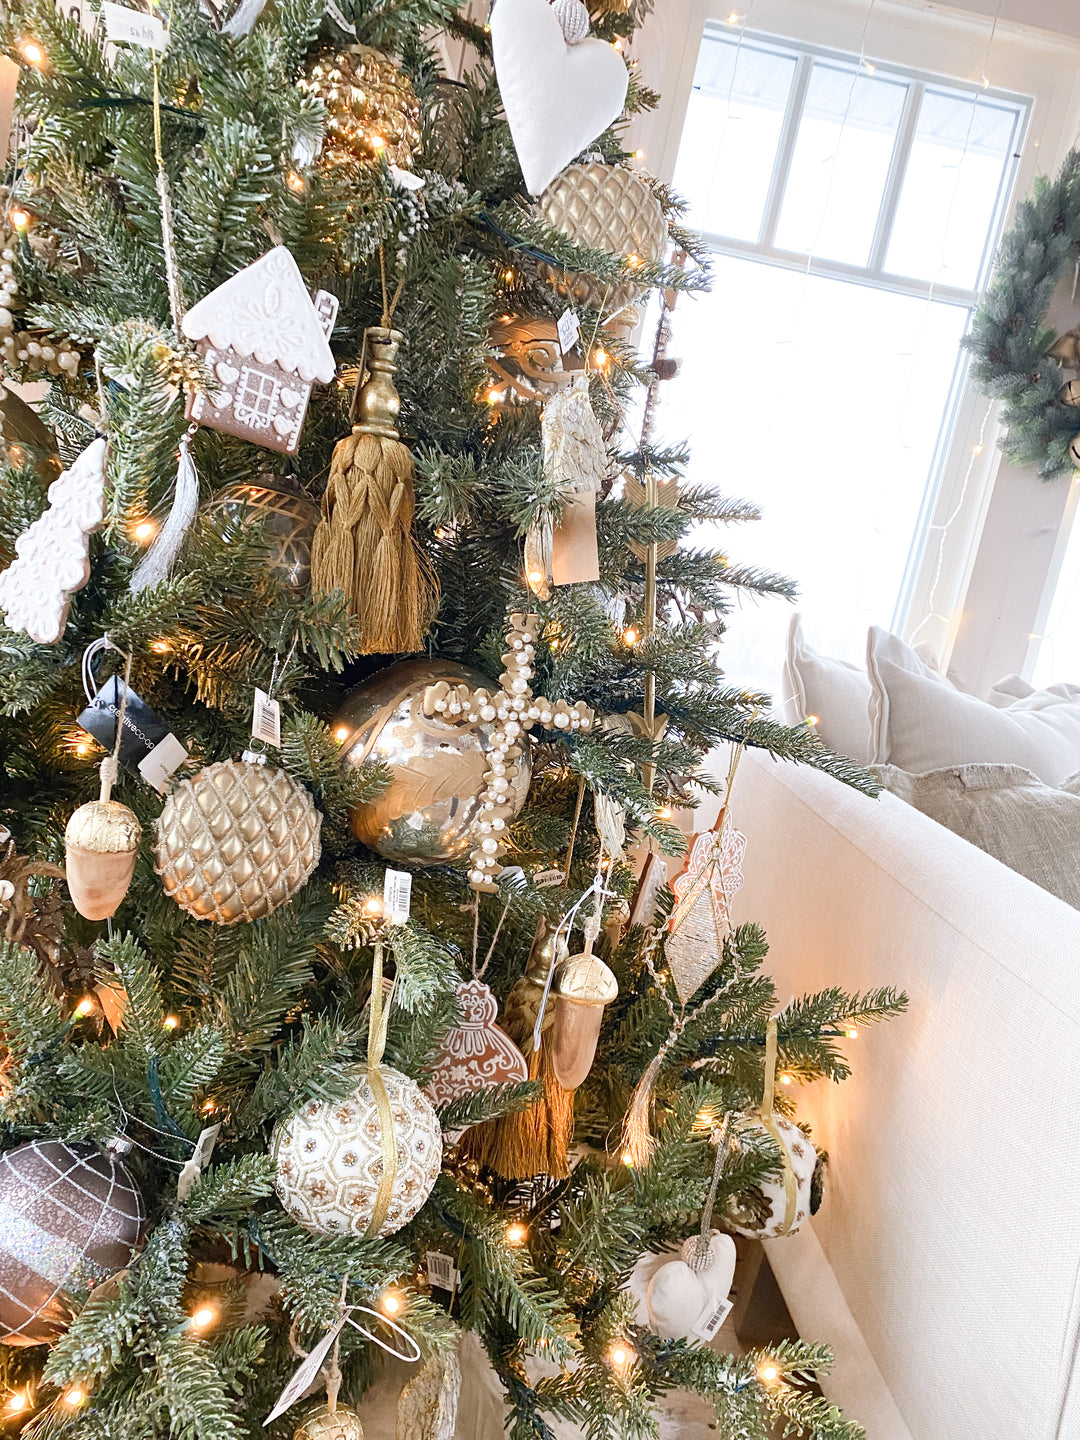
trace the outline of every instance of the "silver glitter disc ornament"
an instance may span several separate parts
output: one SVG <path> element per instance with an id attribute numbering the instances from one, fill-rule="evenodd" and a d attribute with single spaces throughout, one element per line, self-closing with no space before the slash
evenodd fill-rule
<path id="1" fill-rule="evenodd" d="M 26 1346 L 55 1341 L 70 1323 L 72 1308 L 69 1291 L 83 1291 L 129 1263 L 146 1221 L 142 1197 L 125 1166 L 115 1156 L 89 1143 L 38 1139 L 0 1155 L 0 1339 L 7 1345 Z"/>

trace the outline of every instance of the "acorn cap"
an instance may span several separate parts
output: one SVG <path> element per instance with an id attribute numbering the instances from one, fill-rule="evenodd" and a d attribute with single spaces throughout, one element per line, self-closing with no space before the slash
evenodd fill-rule
<path id="1" fill-rule="evenodd" d="M 614 974 L 606 964 L 595 956 L 582 953 L 571 957 L 560 965 L 555 976 L 553 989 L 556 996 L 580 1004 L 596 1006 L 610 1004 L 618 996 L 618 985 Z"/>
<path id="2" fill-rule="evenodd" d="M 95 854 L 124 854 L 133 852 L 138 848 L 141 836 L 141 828 L 137 817 L 129 807 L 119 802 L 98 800 L 81 805 L 70 817 L 65 832 L 65 843 Z"/>

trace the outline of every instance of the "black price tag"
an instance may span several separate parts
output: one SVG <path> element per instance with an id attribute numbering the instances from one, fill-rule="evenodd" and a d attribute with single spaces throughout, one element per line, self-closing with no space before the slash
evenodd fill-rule
<path id="1" fill-rule="evenodd" d="M 165 721 L 129 687 L 124 710 L 124 721 L 118 759 L 121 765 L 160 791 L 165 787 L 168 779 L 187 756 L 187 751 L 171 732 Z M 120 677 L 114 674 L 99 690 L 90 704 L 78 717 L 78 724 L 109 752 L 113 750 L 116 738 L 116 729 L 125 687 Z"/>

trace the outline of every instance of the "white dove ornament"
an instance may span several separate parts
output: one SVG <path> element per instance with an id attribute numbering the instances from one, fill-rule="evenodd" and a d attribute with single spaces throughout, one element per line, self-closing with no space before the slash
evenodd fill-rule
<path id="1" fill-rule="evenodd" d="M 710 1325 L 729 1293 L 735 1269 L 736 1253 L 734 1241 L 726 1234 L 715 1232 L 709 1237 L 709 1253 L 704 1265 L 697 1269 L 692 1266 L 698 1237 L 691 1237 L 683 1245 L 680 1259 L 671 1260 L 659 1266 L 652 1275 L 647 1292 L 647 1309 L 650 1327 L 664 1339 L 703 1339 L 716 1331 Z"/>
<path id="2" fill-rule="evenodd" d="M 608 42 L 592 37 L 568 44 L 560 20 L 548 0 L 497 0 L 490 22 L 494 66 L 502 100 L 526 186 L 531 194 L 539 196 L 564 167 L 601 135 L 622 113 L 627 92 L 628 73 L 622 56 Z"/>

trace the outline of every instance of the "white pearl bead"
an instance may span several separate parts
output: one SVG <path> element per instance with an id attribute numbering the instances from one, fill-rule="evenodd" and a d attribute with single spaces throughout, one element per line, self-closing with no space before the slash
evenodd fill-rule
<path id="1" fill-rule="evenodd" d="M 487 838 L 482 841 L 482 848 L 485 853 L 491 855 L 497 854 L 499 846 L 497 841 L 492 838 Z"/>

